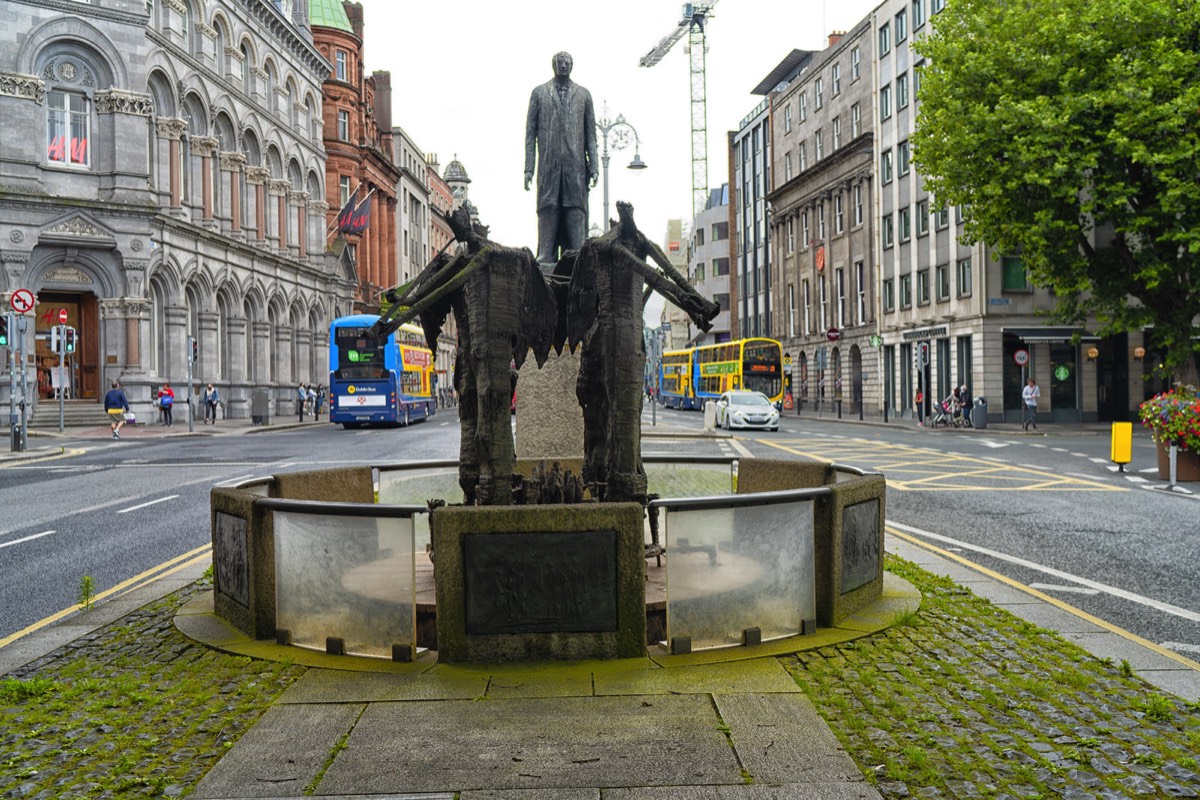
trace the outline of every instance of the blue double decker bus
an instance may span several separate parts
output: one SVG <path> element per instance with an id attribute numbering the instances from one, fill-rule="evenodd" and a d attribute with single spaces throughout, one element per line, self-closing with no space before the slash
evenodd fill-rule
<path id="1" fill-rule="evenodd" d="M 783 397 L 782 348 L 777 340 L 762 338 L 749 338 L 716 344 L 664 352 L 662 357 L 660 379 L 662 403 L 667 407 L 683 409 L 702 409 L 707 400 L 716 400 L 723 392 L 731 390 L 749 390 L 762 392 L 778 408 Z"/>
<path id="2" fill-rule="evenodd" d="M 348 429 L 369 425 L 404 425 L 427 418 L 436 412 L 436 399 L 434 395 L 434 356 L 426 346 L 421 329 L 414 325 L 404 325 L 384 339 L 369 336 L 370 327 L 380 318 L 376 315 L 362 314 L 333 319 L 330 328 L 329 420 Z"/>

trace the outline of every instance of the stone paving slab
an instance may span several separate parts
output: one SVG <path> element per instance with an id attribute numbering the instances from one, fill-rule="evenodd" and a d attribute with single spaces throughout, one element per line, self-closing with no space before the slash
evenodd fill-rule
<path id="1" fill-rule="evenodd" d="M 437 793 L 425 793 L 381 794 L 363 795 L 359 794 L 351 795 L 339 795 L 337 800 L 455 800 L 455 794 L 447 791 Z M 270 797 L 258 797 L 252 798 L 240 796 L 233 797 L 212 798 L 208 800 L 293 800 L 300 795 L 277 795 Z"/>
<path id="2" fill-rule="evenodd" d="M 285 704 L 367 702 L 414 700 L 469 699 L 484 696 L 487 686 L 487 675 L 456 675 L 432 677 L 427 673 L 402 675 L 385 673 L 357 672 L 323 669 L 311 669 L 283 693 L 278 702 Z"/>
<path id="3" fill-rule="evenodd" d="M 607 789 L 601 792 L 601 800 L 882 800 L 881 795 L 865 782 L 854 784 L 836 783 L 828 784 L 816 783 L 779 786 L 755 785 L 723 786 L 700 786 L 657 788 Z"/>
<path id="4" fill-rule="evenodd" d="M 235 745 L 200 782 L 191 798 L 263 798 L 281 796 L 292 797 L 301 796 L 305 787 L 314 780 L 338 741 L 354 724 L 363 711 L 362 704 L 279 706 L 270 708 L 256 725 L 237 741 Z"/>
<path id="5" fill-rule="evenodd" d="M 742 765 L 756 783 L 778 784 L 844 781 L 863 781 L 862 773 L 840 745 L 811 702 L 802 694 L 734 694 L 717 696 L 713 699 L 730 732 L 730 737 Z"/>
<path id="6" fill-rule="evenodd" d="M 482 789 L 539 789 L 739 783 L 743 780 L 737 760 L 719 726 L 720 721 L 708 695 L 654 696 L 385 703 L 370 704 L 318 788 L 320 795 L 359 792 L 477 790 Z"/>
<path id="7" fill-rule="evenodd" d="M 595 677 L 595 695 L 639 695 L 671 692 L 681 694 L 731 692 L 798 692 L 800 688 L 776 659 L 752 660 L 655 670 L 616 672 L 596 672 Z"/>
<path id="8" fill-rule="evenodd" d="M 1094 634 L 1104 632 L 1104 628 L 1078 615 L 1057 607 L 1035 598 L 1029 598 L 1028 602 L 1008 603 L 996 603 L 997 606 L 1040 627 L 1057 631 L 1067 636 L 1071 634 Z"/>
<path id="9" fill-rule="evenodd" d="M 594 788 L 573 789 L 531 790 L 527 789 L 511 790 L 492 790 L 466 791 L 458 794 L 458 800 L 601 800 L 601 790 Z"/>

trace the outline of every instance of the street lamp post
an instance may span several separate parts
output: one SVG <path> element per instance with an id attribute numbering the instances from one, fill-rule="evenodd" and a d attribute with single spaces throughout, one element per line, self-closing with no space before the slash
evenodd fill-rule
<path id="1" fill-rule="evenodd" d="M 609 186 L 608 171 L 610 158 L 609 151 L 609 135 L 612 134 L 612 147 L 614 151 L 626 148 L 632 135 L 635 147 L 635 155 L 628 168 L 634 170 L 646 169 L 647 165 L 640 158 L 640 142 L 635 128 L 619 113 L 614 120 L 608 116 L 609 112 L 605 104 L 602 114 L 595 122 L 597 129 L 601 135 L 602 147 L 601 157 L 603 172 L 603 220 L 602 229 L 606 230 L 609 224 Z"/>

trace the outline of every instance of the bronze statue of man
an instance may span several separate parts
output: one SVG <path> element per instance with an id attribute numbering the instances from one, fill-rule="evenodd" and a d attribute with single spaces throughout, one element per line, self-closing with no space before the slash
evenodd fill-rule
<path id="1" fill-rule="evenodd" d="M 582 248 L 588 229 L 588 189 L 596 184 L 599 164 L 593 103 L 589 91 L 570 80 L 574 60 L 567 52 L 559 52 L 553 58 L 554 79 L 533 89 L 529 103 L 525 144 L 525 190 L 529 190 L 533 180 L 536 154 L 537 174 L 537 210 L 539 219 L 538 262 L 547 271 L 557 263 L 560 251 Z"/>

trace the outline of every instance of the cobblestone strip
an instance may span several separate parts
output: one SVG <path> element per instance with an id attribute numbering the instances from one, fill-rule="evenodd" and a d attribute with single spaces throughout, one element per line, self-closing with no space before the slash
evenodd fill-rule
<path id="1" fill-rule="evenodd" d="M 1184 704 L 1160 694 L 1121 665 L 1102 662 L 1055 634 L 1011 615 L 953 583 L 899 559 L 889 558 L 888 569 L 913 582 L 924 594 L 921 612 L 877 636 L 793 655 L 783 661 L 867 777 L 885 797 L 1087 798 L 1196 797 L 1200 790 L 1200 701 Z"/>
<path id="2" fill-rule="evenodd" d="M 262 662 L 220 653 L 189 641 L 175 629 L 172 619 L 176 609 L 203 586 L 199 584 L 148 606 L 0 679 L 0 798 L 112 798 L 184 795 L 305 669 L 291 665 Z"/>

